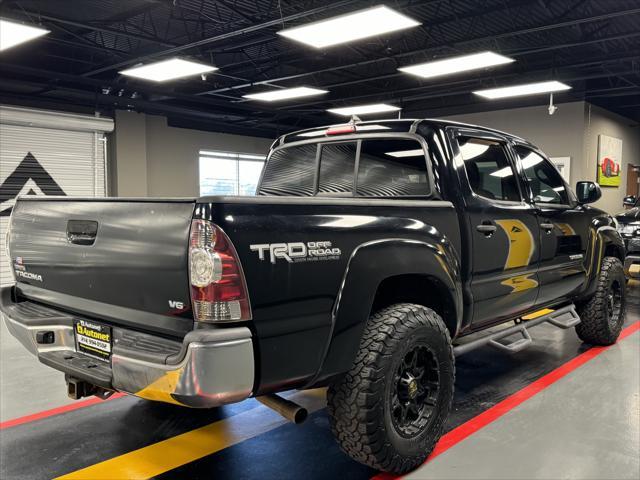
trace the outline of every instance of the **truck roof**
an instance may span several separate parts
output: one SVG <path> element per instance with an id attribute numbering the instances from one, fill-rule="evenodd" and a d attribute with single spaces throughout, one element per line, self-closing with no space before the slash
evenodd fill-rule
<path id="1" fill-rule="evenodd" d="M 356 127 L 361 127 L 357 130 L 365 130 L 361 128 L 374 125 L 379 126 L 387 132 L 409 132 L 413 127 L 419 123 L 427 123 L 437 127 L 458 126 L 469 127 L 499 134 L 514 139 L 529 143 L 528 141 L 510 133 L 482 126 L 448 120 L 427 118 L 419 119 L 389 119 L 358 121 L 355 122 Z M 347 125 L 348 122 L 336 124 L 327 125 L 296 131 L 283 135 L 276 140 L 272 146 L 281 145 L 295 141 L 300 141 L 302 137 L 309 137 L 309 139 L 322 136 L 325 131 L 329 129 Z"/>

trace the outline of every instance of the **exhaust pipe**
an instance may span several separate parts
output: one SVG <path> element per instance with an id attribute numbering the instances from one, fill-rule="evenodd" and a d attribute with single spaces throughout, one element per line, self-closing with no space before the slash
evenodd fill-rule
<path id="1" fill-rule="evenodd" d="M 289 400 L 283 398 L 275 394 L 267 394 L 262 396 L 256 397 L 257 400 L 278 413 L 288 420 L 296 424 L 301 424 L 306 420 L 308 413 L 305 408 Z"/>

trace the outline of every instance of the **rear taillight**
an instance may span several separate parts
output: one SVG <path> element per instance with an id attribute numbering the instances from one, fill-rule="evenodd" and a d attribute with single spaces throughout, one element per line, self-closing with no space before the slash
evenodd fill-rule
<path id="1" fill-rule="evenodd" d="M 244 275 L 236 252 L 228 237 L 217 225 L 205 220 L 192 220 L 189 254 L 189 271 L 191 287 L 191 296 L 195 321 L 208 322 L 241 321 L 251 319 L 251 312 Z"/>

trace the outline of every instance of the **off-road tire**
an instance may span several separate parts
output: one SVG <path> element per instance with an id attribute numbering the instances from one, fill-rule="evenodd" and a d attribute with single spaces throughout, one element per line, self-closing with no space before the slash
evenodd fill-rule
<path id="1" fill-rule="evenodd" d="M 404 303 L 386 307 L 371 316 L 365 328 L 353 366 L 344 376 L 328 388 L 328 409 L 332 432 L 342 450 L 355 460 L 376 469 L 399 474 L 405 473 L 421 465 L 432 451 L 443 430 L 451 405 L 454 389 L 455 367 L 451 338 L 442 318 L 432 310 L 420 305 Z M 424 417 L 428 423 L 413 438 L 401 435 L 397 429 L 391 408 L 393 388 L 396 388 L 397 370 L 415 349 L 424 349 L 432 354 L 433 375 L 438 375 L 439 386 L 430 404 L 431 414 Z"/>
<path id="2" fill-rule="evenodd" d="M 603 346 L 610 345 L 615 343 L 623 327 L 626 304 L 625 296 L 626 284 L 622 262 L 617 257 L 605 257 L 602 262 L 600 274 L 597 281 L 597 289 L 595 294 L 587 301 L 579 306 L 577 310 L 582 322 L 576 326 L 577 335 L 583 341 L 590 344 Z M 615 319 L 611 315 L 609 309 L 610 296 L 613 289 L 617 285 L 621 296 L 619 308 L 616 312 Z"/>

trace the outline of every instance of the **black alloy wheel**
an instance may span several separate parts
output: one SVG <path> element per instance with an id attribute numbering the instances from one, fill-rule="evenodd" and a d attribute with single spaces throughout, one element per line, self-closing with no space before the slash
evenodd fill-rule
<path id="1" fill-rule="evenodd" d="M 438 361 L 431 350 L 425 345 L 415 345 L 408 350 L 397 366 L 395 377 L 395 388 L 391 390 L 391 410 L 394 427 L 399 434 L 410 439 L 425 429 L 429 422 L 436 406 L 440 385 Z"/>

